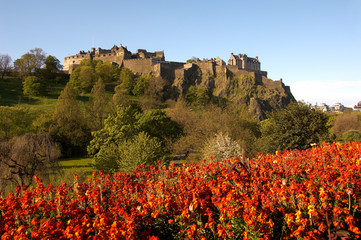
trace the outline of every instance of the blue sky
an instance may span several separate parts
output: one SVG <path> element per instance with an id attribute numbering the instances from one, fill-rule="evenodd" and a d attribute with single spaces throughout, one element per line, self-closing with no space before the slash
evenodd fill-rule
<path id="1" fill-rule="evenodd" d="M 164 50 L 166 59 L 170 61 L 185 61 L 194 56 L 200 58 L 210 58 L 219 56 L 227 62 L 231 52 L 235 54 L 244 53 L 252 57 L 259 56 L 262 70 L 268 71 L 268 76 L 275 81 L 282 78 L 284 83 L 289 86 L 296 99 L 314 104 L 324 102 L 331 105 L 339 101 L 347 106 L 354 106 L 361 98 L 361 0 L 301 0 L 215 1 L 211 0 L 205 1 L 140 0 L 122 1 L 65 0 L 61 1 L 37 0 L 30 1 L 16 0 L 0 0 L 2 21 L 0 21 L 0 54 L 9 54 L 14 60 L 35 47 L 40 47 L 47 53 L 55 56 L 63 62 L 64 57 L 75 54 L 80 50 L 89 51 L 91 47 L 108 49 L 121 43 L 134 53 L 139 48 L 151 51 Z"/>

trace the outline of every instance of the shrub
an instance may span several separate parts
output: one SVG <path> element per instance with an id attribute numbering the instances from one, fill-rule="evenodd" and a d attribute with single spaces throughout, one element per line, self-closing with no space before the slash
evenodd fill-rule
<path id="1" fill-rule="evenodd" d="M 42 96 L 46 94 L 47 93 L 46 86 L 44 80 L 41 79 L 35 76 L 28 76 L 30 77 L 26 77 L 25 81 L 23 83 L 23 91 L 24 95 L 31 96 Z"/>

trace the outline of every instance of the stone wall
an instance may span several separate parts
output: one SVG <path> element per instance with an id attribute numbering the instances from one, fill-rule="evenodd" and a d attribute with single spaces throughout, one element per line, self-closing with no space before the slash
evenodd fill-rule
<path id="1" fill-rule="evenodd" d="M 161 62 L 160 65 L 161 66 L 160 71 L 160 76 L 172 82 L 175 78 L 175 71 L 180 69 L 184 69 L 184 63 L 174 62 Z"/>
<path id="2" fill-rule="evenodd" d="M 94 55 L 93 60 L 100 60 L 104 62 L 110 61 L 109 62 L 118 64 L 120 66 L 122 64 L 123 58 L 124 60 L 122 53 L 121 55 L 118 53 L 104 53 L 100 54 Z"/>
<path id="3" fill-rule="evenodd" d="M 152 59 L 148 58 L 144 58 L 146 59 L 127 59 L 123 61 L 123 66 L 129 69 L 134 73 L 137 73 L 142 74 L 147 73 L 154 72 L 154 68 L 152 64 Z"/>
<path id="4" fill-rule="evenodd" d="M 209 61 L 207 62 L 199 61 L 195 63 L 201 70 L 204 74 L 208 73 L 212 75 L 215 75 L 215 64 L 213 62 Z"/>
<path id="5" fill-rule="evenodd" d="M 82 60 L 87 59 L 91 60 L 91 56 L 90 53 L 82 54 L 80 54 L 80 53 L 73 56 L 67 57 L 64 60 L 64 71 L 69 71 L 71 74 L 72 68 L 73 70 L 72 65 L 79 65 Z"/>

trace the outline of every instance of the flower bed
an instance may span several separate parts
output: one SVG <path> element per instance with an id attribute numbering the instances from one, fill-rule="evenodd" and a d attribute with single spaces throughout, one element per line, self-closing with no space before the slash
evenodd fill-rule
<path id="1" fill-rule="evenodd" d="M 342 145 L 335 143 L 311 148 L 305 151 L 286 151 L 272 155 L 260 155 L 256 158 L 240 163 L 236 158 L 208 164 L 190 163 L 179 167 L 151 166 L 148 170 L 141 166 L 131 175 L 118 173 L 111 177 L 97 172 L 87 182 L 79 183 L 75 177 L 74 185 L 68 186 L 64 184 L 57 187 L 43 185 L 41 179 L 36 178 L 37 186 L 24 191 L 19 187 L 5 198 L 0 198 L 0 239 L 158 239 L 216 239 L 220 238 L 239 239 L 329 239 L 344 238 L 355 239 L 361 237 L 361 143 L 347 143 Z"/>

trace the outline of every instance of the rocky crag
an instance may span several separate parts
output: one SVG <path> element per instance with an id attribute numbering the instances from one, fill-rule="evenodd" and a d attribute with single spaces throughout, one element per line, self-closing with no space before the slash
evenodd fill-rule
<path id="1" fill-rule="evenodd" d="M 195 86 L 199 88 L 204 88 L 214 97 L 231 101 L 237 104 L 244 104 L 248 106 L 250 111 L 260 120 L 266 118 L 266 112 L 285 107 L 286 105 L 295 100 L 288 86 L 285 86 L 282 80 L 277 81 L 267 78 L 267 72 L 261 70 L 261 64 L 258 58 L 251 58 L 244 54 L 234 55 L 232 52 L 227 64 L 219 57 L 212 59 L 193 59 L 187 63 L 165 61 L 164 51 L 148 52 L 143 49 L 138 49 L 136 53 L 132 53 L 125 47 L 121 45 L 119 47 L 115 46 L 109 50 L 102 49 L 87 51 L 89 52 L 81 51 L 78 54 L 64 58 L 64 69 L 70 73 L 82 60 L 86 59 L 108 61 L 121 67 L 127 67 L 133 72 L 139 74 L 147 74 L 151 73 L 154 77 L 162 78 L 167 81 L 168 89 L 164 100 L 169 99 L 177 99 L 182 96 L 186 96 L 188 91 L 191 86 Z"/>

